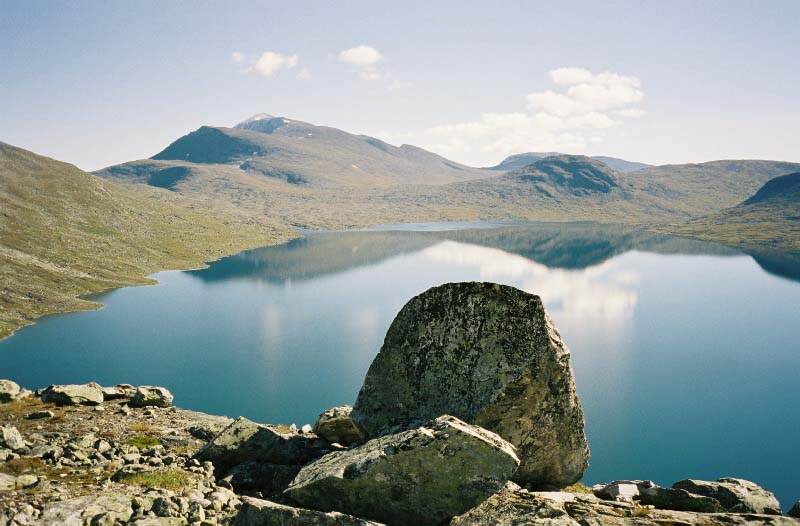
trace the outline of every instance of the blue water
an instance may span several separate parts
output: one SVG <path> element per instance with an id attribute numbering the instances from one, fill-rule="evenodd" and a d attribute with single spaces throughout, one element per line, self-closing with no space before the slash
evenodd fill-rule
<path id="1" fill-rule="evenodd" d="M 584 225 L 530 225 L 462 230 L 425 225 L 415 231 L 379 231 L 313 234 L 285 245 L 246 252 L 211 264 L 207 270 L 155 274 L 161 285 L 116 290 L 94 298 L 107 306 L 98 311 L 49 316 L 0 343 L 0 377 L 13 379 L 29 388 L 68 382 L 155 384 L 169 386 L 181 407 L 275 423 L 312 423 L 320 411 L 335 405 L 353 403 L 365 373 L 393 317 L 408 299 L 434 285 L 450 281 L 479 280 L 502 282 L 541 295 L 570 349 L 593 459 L 583 481 L 589 483 L 622 478 L 645 478 L 667 485 L 683 477 L 710 479 L 732 475 L 754 480 L 775 492 L 786 508 L 800 497 L 800 455 L 796 454 L 800 432 L 800 266 L 706 244 L 618 228 Z"/>

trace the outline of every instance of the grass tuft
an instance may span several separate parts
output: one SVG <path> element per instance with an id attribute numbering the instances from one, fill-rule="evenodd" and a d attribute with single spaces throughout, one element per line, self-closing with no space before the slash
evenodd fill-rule
<path id="1" fill-rule="evenodd" d="M 190 485 L 194 479 L 186 472 L 176 469 L 169 469 L 165 470 L 138 473 L 126 474 L 119 478 L 118 482 L 130 485 L 134 485 L 151 488 L 157 488 L 173 490 L 183 488 Z"/>
<path id="2" fill-rule="evenodd" d="M 161 441 L 157 438 L 152 436 L 147 436 L 141 435 L 132 437 L 126 441 L 126 444 L 136 447 L 140 449 L 145 449 L 156 446 L 161 445 Z"/>

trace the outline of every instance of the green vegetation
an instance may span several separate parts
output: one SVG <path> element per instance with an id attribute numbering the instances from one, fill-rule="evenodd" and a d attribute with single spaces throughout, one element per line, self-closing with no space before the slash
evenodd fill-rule
<path id="1" fill-rule="evenodd" d="M 141 435 L 129 438 L 126 442 L 127 445 L 134 446 L 140 449 L 145 449 L 161 445 L 161 441 L 157 438 L 152 436 Z"/>
<path id="2" fill-rule="evenodd" d="M 139 472 L 141 473 L 120 473 L 117 477 L 117 481 L 124 484 L 141 486 L 148 488 L 158 488 L 172 490 L 180 489 L 191 485 L 195 479 L 187 472 L 177 469 L 164 469 L 166 470 Z"/>
<path id="3" fill-rule="evenodd" d="M 113 287 L 154 283 L 146 275 L 158 270 L 198 267 L 203 263 L 246 248 L 274 243 L 291 237 L 287 226 L 267 218 L 241 214 L 227 203 L 204 204 L 173 193 L 148 187 L 123 187 L 83 172 L 75 167 L 0 142 L 0 328 L 0 338 L 9 335 L 13 330 L 49 313 L 98 308 L 97 304 L 78 297 Z"/>

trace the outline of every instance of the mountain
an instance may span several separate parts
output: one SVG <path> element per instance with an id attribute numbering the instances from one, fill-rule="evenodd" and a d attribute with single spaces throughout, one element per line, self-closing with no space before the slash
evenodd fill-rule
<path id="1" fill-rule="evenodd" d="M 668 201 L 678 210 L 682 210 L 691 215 L 705 215 L 712 211 L 735 206 L 754 194 L 766 182 L 778 176 L 800 171 L 800 164 L 786 162 L 762 160 L 720 160 L 711 162 L 677 165 L 665 165 L 646 168 L 627 174 L 629 181 L 643 192 Z"/>
<path id="2" fill-rule="evenodd" d="M 750 198 L 744 201 L 741 205 L 749 205 L 762 204 L 766 205 L 775 204 L 781 205 L 784 203 L 797 206 L 796 210 L 800 217 L 800 172 L 794 173 L 774 178 L 766 183 Z"/>
<path id="3" fill-rule="evenodd" d="M 561 194 L 584 195 L 594 193 L 608 193 L 620 187 L 614 171 L 605 164 L 588 157 L 582 156 L 561 155 L 546 157 L 521 169 L 508 173 L 506 177 L 535 185 L 544 194 L 550 196 Z"/>
<path id="4" fill-rule="evenodd" d="M 561 156 L 566 155 L 558 152 L 529 152 L 509 156 L 497 165 L 488 169 L 499 171 L 509 171 L 521 168 L 548 157 Z M 594 156 L 590 158 L 598 161 L 615 170 L 622 172 L 629 172 L 652 166 L 644 163 L 634 162 L 612 157 L 604 156 Z"/>
<path id="5" fill-rule="evenodd" d="M 124 187 L 84 172 L 72 165 L 50 159 L 4 143 L 0 143 L 0 280 L 0 338 L 46 313 L 97 308 L 96 304 L 78 297 L 112 287 L 154 282 L 144 276 L 161 269 L 195 267 L 226 254 L 287 238 L 287 230 L 240 216 L 224 207 L 197 209 L 195 202 L 170 192 L 143 187 Z"/>
<path id="6" fill-rule="evenodd" d="M 176 161 L 207 165 L 226 165 L 238 167 L 241 171 L 298 185 L 321 187 L 346 186 L 359 187 L 404 184 L 441 184 L 483 178 L 494 175 L 490 172 L 458 164 L 423 149 L 408 145 L 397 147 L 372 137 L 351 134 L 335 128 L 315 125 L 282 117 L 259 114 L 229 128 L 204 126 L 180 138 L 152 157 L 153 161 Z"/>
<path id="7" fill-rule="evenodd" d="M 800 255 L 800 171 L 769 180 L 753 195 L 739 204 L 690 221 L 682 225 L 675 226 L 672 231 L 680 235 L 717 241 L 728 245 L 782 253 L 781 257 L 773 260 L 781 260 L 786 253 L 795 254 L 795 262 Z"/>

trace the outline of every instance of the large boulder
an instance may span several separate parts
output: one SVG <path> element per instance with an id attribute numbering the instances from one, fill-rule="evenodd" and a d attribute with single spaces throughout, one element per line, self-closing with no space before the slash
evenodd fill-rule
<path id="1" fill-rule="evenodd" d="M 284 495 L 303 506 L 323 511 L 338 511 L 379 521 L 391 525 L 437 525 L 473 507 L 501 488 L 514 473 L 519 463 L 512 446 L 493 433 L 481 428 L 467 424 L 454 417 L 444 415 L 419 428 L 381 437 L 349 450 L 331 453 L 302 468 Z"/>
<path id="2" fill-rule="evenodd" d="M 6 403 L 11 401 L 17 398 L 20 394 L 21 390 L 19 385 L 14 382 L 10 380 L 4 379 L 0 379 L 0 403 Z"/>
<path id="3" fill-rule="evenodd" d="M 259 492 L 263 497 L 268 498 L 280 495 L 290 484 L 302 467 L 298 465 L 284 465 L 253 461 L 248 461 L 237 465 L 220 479 L 228 483 L 233 490 L 239 493 Z"/>
<path id="4" fill-rule="evenodd" d="M 139 386 L 128 404 L 133 407 L 159 407 L 163 408 L 168 407 L 172 404 L 174 398 L 170 391 L 164 387 L 154 386 Z"/>
<path id="5" fill-rule="evenodd" d="M 313 429 L 314 433 L 331 443 L 336 443 L 347 446 L 353 443 L 361 441 L 363 437 L 360 431 L 351 418 L 352 406 L 340 406 L 327 410 L 321 414 L 317 420 Z"/>
<path id="6" fill-rule="evenodd" d="M 42 392 L 41 398 L 44 403 L 53 403 L 60 406 L 71 405 L 100 405 L 103 401 L 103 393 L 102 388 L 98 383 L 91 382 L 86 384 L 51 385 Z"/>
<path id="7" fill-rule="evenodd" d="M 774 494 L 751 481 L 735 478 L 721 478 L 714 482 L 690 479 L 686 479 L 677 482 L 671 487 L 716 499 L 726 511 L 737 513 L 749 513 L 782 515 L 780 504 Z"/>
<path id="8" fill-rule="evenodd" d="M 475 282 L 448 284 L 433 288 L 412 299 L 404 306 L 391 325 L 382 348 L 370 367 L 351 416 L 361 430 L 369 437 L 375 437 L 394 427 L 407 428 L 441 414 L 449 414 L 497 433 L 516 447 L 521 463 L 514 480 L 524 484 L 565 486 L 579 480 L 588 465 L 589 451 L 584 431 L 584 418 L 570 366 L 570 355 L 539 297 L 508 286 Z"/>
<path id="9" fill-rule="evenodd" d="M 326 512 L 292 507 L 265 500 L 243 497 L 243 503 L 233 522 L 233 526 L 382 526 L 379 524 L 336 512 Z"/>
<path id="10" fill-rule="evenodd" d="M 321 456 L 329 451 L 329 444 L 312 434 L 301 434 L 288 428 L 258 424 L 240 416 L 211 441 L 195 454 L 195 458 L 201 461 L 212 461 L 216 473 L 226 474 L 235 466 L 245 462 L 257 462 L 281 465 L 303 465 Z"/>

